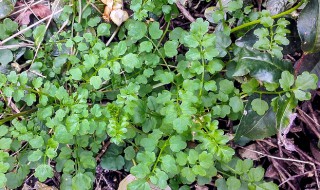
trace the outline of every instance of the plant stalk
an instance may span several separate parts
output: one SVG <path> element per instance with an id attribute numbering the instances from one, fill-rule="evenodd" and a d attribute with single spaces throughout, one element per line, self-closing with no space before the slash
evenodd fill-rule
<path id="1" fill-rule="evenodd" d="M 296 10 L 303 4 L 307 1 L 303 0 L 301 1 L 295 6 L 288 10 L 283 12 L 276 15 L 271 16 L 272 20 L 273 19 L 279 18 L 283 16 L 291 13 Z M 231 28 L 231 33 L 233 33 L 244 28 L 257 24 L 259 24 L 261 21 L 261 19 L 257 19 L 259 20 L 250 21 L 252 22 L 245 23 L 232 29 Z"/>

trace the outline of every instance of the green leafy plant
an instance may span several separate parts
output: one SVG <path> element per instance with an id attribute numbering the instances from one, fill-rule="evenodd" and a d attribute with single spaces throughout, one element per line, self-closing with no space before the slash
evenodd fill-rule
<path id="1" fill-rule="evenodd" d="M 61 189 L 90 189 L 93 185 L 96 166 L 100 163 L 103 169 L 128 171 L 138 179 L 129 184 L 128 189 L 151 189 L 150 183 L 163 189 L 169 186 L 173 189 L 189 189 L 188 185 L 195 182 L 201 185 L 207 184 L 218 177 L 214 184 L 220 189 L 279 189 L 274 183 L 263 181 L 264 170 L 261 166 L 253 167 L 253 161 L 236 158 L 234 149 L 227 144 L 232 139 L 226 134 L 228 130 L 221 121 L 226 118 L 240 123 L 237 127 L 235 138 L 247 137 L 252 139 L 270 136 L 288 125 L 290 116 L 299 101 L 310 99 L 310 90 L 316 88 L 317 77 L 306 72 L 294 77 L 291 63 L 282 59 L 280 45 L 286 45 L 287 21 L 281 18 L 274 24 L 274 19 L 265 12 L 259 22 L 263 26 L 255 30 L 255 34 L 262 40 L 255 42 L 254 48 L 236 46 L 231 39 L 231 33 L 251 24 L 249 19 L 237 27 L 230 28 L 245 15 L 253 11 L 243 7 L 242 1 L 233 1 L 226 6 L 220 5 L 222 11 L 228 12 L 228 19 L 221 18 L 216 20 L 217 25 L 214 32 L 209 32 L 209 22 L 199 18 L 190 25 L 190 31 L 179 27 L 169 30 L 170 19 L 174 17 L 177 9 L 173 1 L 142 1 L 136 0 L 131 2 L 130 7 L 134 12 L 133 18 L 126 21 L 119 31 L 112 25 L 104 23 L 89 4 L 66 6 L 60 16 L 60 20 L 71 20 L 66 31 L 45 34 L 44 25 L 37 26 L 33 31 L 33 39 L 40 47 L 36 57 L 24 55 L 31 63 L 24 69 L 0 74 L 1 97 L 4 101 L 0 108 L 5 114 L 0 123 L 0 187 L 13 189 L 19 187 L 30 172 L 42 182 L 54 176 L 54 172 L 61 173 Z M 149 13 L 158 16 L 164 13 L 168 26 L 161 30 L 159 21 L 144 22 Z M 98 157 L 104 141 L 110 141 L 111 144 L 102 158 Z M 109 38 L 118 31 L 118 40 L 107 45 L 101 39 Z M 12 114 L 11 106 L 7 106 L 10 98 L 22 112 Z M 13 21 L 4 20 L 1 25 Z M 12 28 L 10 34 L 18 28 Z"/>

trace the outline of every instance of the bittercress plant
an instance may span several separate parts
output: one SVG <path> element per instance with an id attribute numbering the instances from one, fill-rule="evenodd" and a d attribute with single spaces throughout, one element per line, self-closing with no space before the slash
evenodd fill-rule
<path id="1" fill-rule="evenodd" d="M 133 0 L 129 6 L 133 11 L 133 18 L 127 20 L 119 30 L 118 39 L 106 46 L 102 39 L 109 38 L 116 29 L 110 24 L 104 23 L 91 6 L 84 7 L 81 17 L 74 9 L 66 7 L 59 19 L 73 18 L 74 23 L 70 24 L 68 30 L 50 36 L 44 33 L 43 25 L 36 27 L 33 33 L 35 42 L 40 43 L 44 37 L 43 43 L 34 62 L 25 70 L 0 73 L 1 98 L 7 102 L 11 97 L 18 108 L 24 108 L 22 112 L 11 115 L 12 110 L 0 102 L 0 108 L 6 116 L 0 120 L 0 187 L 18 188 L 31 171 L 41 183 L 54 176 L 54 172 L 61 173 L 61 189 L 92 189 L 95 178 L 95 169 L 99 163 L 103 169 L 128 171 L 138 179 L 128 185 L 128 189 L 151 189 L 150 183 L 164 190 L 168 185 L 173 189 L 190 189 L 189 185 L 195 183 L 202 185 L 209 184 L 214 178 L 217 189 L 279 189 L 274 183 L 264 181 L 264 169 L 260 166 L 254 167 L 252 160 L 241 160 L 235 156 L 235 151 L 228 143 L 233 138 L 228 127 L 224 125 L 226 118 L 235 121 L 240 120 L 234 139 L 248 137 L 253 139 L 252 130 L 256 122 L 248 123 L 249 119 L 270 117 L 277 127 L 263 137 L 270 135 L 288 125 L 288 118 L 299 101 L 308 100 L 311 96 L 309 91 L 316 88 L 317 76 L 306 72 L 295 77 L 292 73 L 292 65 L 282 59 L 281 45 L 287 45 L 287 20 L 280 18 L 275 22 L 266 11 L 262 13 L 261 27 L 255 29 L 254 34 L 261 38 L 252 47 L 236 47 L 231 38 L 231 29 L 227 22 L 233 23 L 240 16 L 235 13 L 243 8 L 242 0 L 228 5 L 226 9 L 229 15 L 236 14 L 231 20 L 217 19 L 217 25 L 214 32 L 209 31 L 209 22 L 199 18 L 190 24 L 190 31 L 179 27 L 169 30 L 170 20 L 176 15 L 177 9 L 173 1 Z M 156 16 L 165 14 L 166 26 L 162 30 L 158 21 L 144 21 L 152 13 Z M 112 142 L 102 157 L 97 157 L 106 141 Z M 2 24 L 7 25 L 10 20 L 5 19 Z M 18 29 L 13 25 L 10 32 Z"/>

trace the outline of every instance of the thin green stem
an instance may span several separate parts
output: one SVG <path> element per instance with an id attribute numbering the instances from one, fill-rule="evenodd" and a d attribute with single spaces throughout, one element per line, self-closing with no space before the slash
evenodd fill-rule
<path id="1" fill-rule="evenodd" d="M 153 166 L 152 171 L 151 169 L 151 173 L 155 173 L 154 172 L 160 160 L 162 153 L 167 145 L 168 142 L 170 138 L 168 138 L 165 142 L 163 146 L 161 148 L 156 161 L 154 165 Z"/>
<path id="2" fill-rule="evenodd" d="M 218 2 L 220 7 L 220 11 L 221 9 L 223 12 L 223 7 L 222 0 L 218 0 L 220 1 Z"/>
<path id="3" fill-rule="evenodd" d="M 158 42 L 157 46 L 155 47 L 158 48 L 159 47 L 161 43 L 169 29 L 170 24 L 170 20 L 167 24 L 165 31 L 164 30 L 163 34 Z"/>
<path id="4" fill-rule="evenodd" d="M 29 92 L 32 92 L 40 95 L 44 95 L 49 97 L 56 98 L 54 97 L 49 94 L 39 91 L 33 90 L 35 89 L 27 88 L 22 88 L 25 90 Z"/>
<path id="5" fill-rule="evenodd" d="M 295 6 L 288 10 L 283 12 L 276 15 L 271 16 L 271 18 L 276 19 L 291 13 L 297 9 L 304 3 L 307 1 L 305 0 L 303 0 L 300 2 Z M 231 28 L 231 33 L 233 33 L 237 31 L 247 27 L 250 26 L 257 24 L 259 24 L 261 21 L 261 19 L 257 19 L 259 20 L 250 21 L 252 22 L 245 23 L 232 29 Z"/>
<path id="6" fill-rule="evenodd" d="M 253 91 L 253 93 L 263 94 L 276 95 L 282 94 L 288 91 L 280 91 L 276 92 L 262 91 Z"/>
<path id="7" fill-rule="evenodd" d="M 203 68 L 202 76 L 201 81 L 201 85 L 199 93 L 199 97 L 203 96 L 202 95 L 202 91 L 204 83 L 204 79 L 205 69 L 205 61 L 203 55 L 203 50 L 201 46 L 201 60 Z"/>
<path id="8" fill-rule="evenodd" d="M 170 69 L 166 61 L 160 51 L 157 46 L 152 40 L 153 39 L 151 39 L 147 36 L 145 36 L 153 45 L 155 47 L 158 52 L 160 56 L 164 62 L 168 70 L 170 71 Z"/>
<path id="9" fill-rule="evenodd" d="M 227 172 L 220 171 L 222 170 L 217 170 L 218 172 L 226 176 L 230 177 L 232 175 L 225 173 Z"/>
<path id="10" fill-rule="evenodd" d="M 232 171 L 234 174 L 238 175 L 238 174 L 235 169 L 234 169 L 228 165 L 226 164 L 224 164 L 224 168 L 225 167 Z"/>

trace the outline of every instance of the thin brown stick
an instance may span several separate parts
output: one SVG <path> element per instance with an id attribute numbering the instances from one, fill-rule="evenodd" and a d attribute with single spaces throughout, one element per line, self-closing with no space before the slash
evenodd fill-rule
<path id="1" fill-rule="evenodd" d="M 33 44 L 21 43 L 17 44 L 10 45 L 0 46 L 0 50 L 7 49 L 12 49 L 26 47 L 33 48 Z"/>
<path id="2" fill-rule="evenodd" d="M 307 105 L 312 116 L 313 120 L 316 124 L 316 125 L 318 128 L 318 130 L 320 130 L 320 126 L 317 118 L 312 107 L 310 102 L 309 101 Z"/>
<path id="3" fill-rule="evenodd" d="M 281 179 L 281 181 L 283 181 L 289 177 L 286 176 L 290 176 L 290 173 L 279 164 L 277 160 L 272 158 L 268 158 L 273 165 L 274 167 L 277 171 Z M 257 142 L 257 143 L 266 154 L 268 153 L 268 152 L 260 142 Z M 291 189 L 295 190 L 296 189 L 294 185 L 290 182 L 287 182 L 287 183 L 291 188 Z"/>
<path id="4" fill-rule="evenodd" d="M 265 156 L 271 158 L 279 160 L 295 162 L 300 163 L 308 164 L 310 165 L 314 168 L 316 181 L 318 189 L 320 189 L 320 185 L 319 178 L 317 171 L 317 169 L 314 163 L 307 161 L 298 160 L 289 158 L 282 158 L 270 155 L 263 153 L 250 149 L 243 147 L 239 147 L 249 151 Z"/>
<path id="5" fill-rule="evenodd" d="M 101 149 L 100 153 L 97 155 L 95 159 L 97 160 L 95 161 L 100 161 L 101 157 L 103 156 L 107 149 L 110 144 L 111 144 L 109 140 L 103 145 L 103 147 Z"/>
<path id="6" fill-rule="evenodd" d="M 311 170 L 313 171 L 308 171 L 301 174 L 296 175 L 292 176 L 291 176 L 287 179 L 281 183 L 280 182 L 279 186 L 284 185 L 282 184 L 289 182 L 287 181 L 293 180 L 298 177 L 304 176 L 305 175 L 310 174 L 314 172 L 318 172 L 316 171 Z"/>
<path id="7" fill-rule="evenodd" d="M 306 126 L 316 135 L 319 140 L 320 138 L 320 133 L 314 125 L 318 125 L 311 119 L 313 118 L 309 118 L 311 117 L 307 115 L 304 111 L 299 108 L 297 108 L 298 112 L 299 112 L 298 117 L 300 119 L 305 123 L 306 123 Z"/>
<path id="8" fill-rule="evenodd" d="M 112 35 L 109 39 L 106 44 L 106 46 L 110 46 L 109 45 L 112 41 L 120 29 L 120 26 L 118 26 L 115 31 L 114 31 Z"/>
<path id="9" fill-rule="evenodd" d="M 295 146 L 296 150 L 300 155 L 301 156 L 310 161 L 318 165 L 319 166 L 320 166 L 320 162 L 315 159 L 311 157 L 306 153 L 303 151 L 297 146 L 296 147 Z"/>
<path id="10" fill-rule="evenodd" d="M 26 4 L 27 9 L 29 9 L 36 18 L 38 20 L 40 20 L 38 16 L 37 17 L 37 13 L 36 15 L 35 13 L 31 7 L 31 5 L 30 4 L 25 1 L 27 0 L 24 0 L 25 6 Z"/>
<path id="11" fill-rule="evenodd" d="M 194 22 L 195 20 L 191 15 L 179 1 L 180 0 L 176 1 L 176 4 L 178 8 L 181 12 L 190 22 Z"/>

